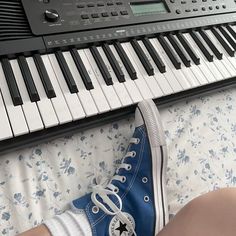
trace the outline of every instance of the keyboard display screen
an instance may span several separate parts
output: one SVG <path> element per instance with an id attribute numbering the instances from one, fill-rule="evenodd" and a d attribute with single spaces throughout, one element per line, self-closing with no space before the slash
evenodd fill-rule
<path id="1" fill-rule="evenodd" d="M 146 2 L 136 2 L 130 3 L 131 8 L 133 13 L 135 16 L 139 16 L 149 14 L 154 14 L 167 13 L 169 12 L 167 8 L 163 2 L 157 1 L 150 1 Z"/>

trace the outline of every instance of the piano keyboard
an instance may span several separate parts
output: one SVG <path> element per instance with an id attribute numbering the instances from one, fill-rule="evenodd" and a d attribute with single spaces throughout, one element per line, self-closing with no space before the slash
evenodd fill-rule
<path id="1" fill-rule="evenodd" d="M 37 139 L 37 133 L 42 138 L 45 131 L 68 124 L 74 123 L 78 126 L 91 116 L 95 120 L 100 115 L 130 107 L 145 99 L 160 99 L 187 91 L 195 91 L 199 88 L 231 80 L 236 76 L 236 26 L 232 24 L 224 24 L 203 28 L 172 32 L 168 32 L 164 34 L 146 35 L 137 38 L 133 37 L 126 41 L 111 40 L 97 44 L 93 44 L 82 47 L 58 48 L 49 53 L 34 52 L 29 55 L 19 54 L 12 59 L 6 56 L 1 56 L 0 63 L 0 152 L 6 152 L 5 145 L 9 146 L 9 142 L 19 137 L 26 137 L 30 134 L 36 134 L 32 140 Z M 69 130 L 74 130 L 72 125 Z M 21 144 L 23 139 L 19 139 Z M 32 142 L 28 138 L 27 142 Z"/>

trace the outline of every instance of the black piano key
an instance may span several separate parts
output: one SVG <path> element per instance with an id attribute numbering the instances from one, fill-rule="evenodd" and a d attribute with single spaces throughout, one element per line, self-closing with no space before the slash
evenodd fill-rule
<path id="1" fill-rule="evenodd" d="M 110 74 L 100 54 L 96 47 L 97 46 L 92 46 L 91 45 L 90 50 L 96 62 L 103 77 L 107 85 L 113 85 L 112 79 Z"/>
<path id="2" fill-rule="evenodd" d="M 33 57 L 39 74 L 43 85 L 48 98 L 52 98 L 57 96 L 56 95 L 47 72 L 42 59 L 40 54 L 35 54 Z"/>
<path id="3" fill-rule="evenodd" d="M 110 48 L 108 44 L 105 43 L 103 46 L 103 49 L 113 69 L 116 75 L 119 82 L 125 82 L 125 78 L 124 74 L 121 69 L 119 65 Z"/>
<path id="4" fill-rule="evenodd" d="M 146 71 L 149 76 L 153 76 L 154 74 L 154 69 L 146 56 L 141 47 L 137 41 L 136 39 L 132 39 L 131 41 L 131 45 L 132 45 L 142 64 Z"/>
<path id="5" fill-rule="evenodd" d="M 22 105 L 23 103 L 18 87 L 16 82 L 16 78 L 15 77 L 10 63 L 8 59 L 6 58 L 4 58 L 0 61 L 2 62 L 2 66 L 5 76 L 8 86 L 11 96 L 14 106 Z"/>
<path id="6" fill-rule="evenodd" d="M 67 64 L 62 52 L 60 51 L 56 51 L 55 54 L 58 62 L 63 74 L 66 81 L 68 87 L 71 93 L 77 93 L 78 91 L 78 89 L 75 81 L 73 77 Z"/>
<path id="7" fill-rule="evenodd" d="M 34 82 L 28 65 L 25 57 L 23 56 L 19 56 L 18 58 L 18 62 L 21 70 L 24 81 L 29 95 L 31 102 L 36 102 L 40 100 L 40 98 Z"/>
<path id="8" fill-rule="evenodd" d="M 236 44 L 234 40 L 233 40 L 229 34 L 223 27 L 219 26 L 219 29 L 222 34 L 228 42 L 233 48 L 235 51 L 236 49 Z"/>
<path id="9" fill-rule="evenodd" d="M 217 59 L 221 60 L 223 56 L 223 52 L 222 54 L 212 42 L 208 36 L 205 32 L 205 31 L 201 29 L 199 32 L 202 37 L 210 48 L 217 58 Z"/>
<path id="10" fill-rule="evenodd" d="M 166 68 L 164 63 L 159 55 L 155 49 L 150 41 L 146 36 L 143 40 L 142 40 L 145 46 L 150 54 L 156 65 L 161 73 L 165 73 L 166 72 Z"/>
<path id="11" fill-rule="evenodd" d="M 115 44 L 114 45 L 117 51 L 117 52 L 119 55 L 127 71 L 130 76 L 131 79 L 133 80 L 137 79 L 137 73 L 134 68 L 131 62 L 128 57 L 123 48 L 119 42 L 115 42 Z"/>
<path id="12" fill-rule="evenodd" d="M 212 32 L 220 43 L 231 57 L 234 57 L 235 51 L 231 49 L 231 48 L 223 38 L 217 31 L 214 26 L 212 29 L 211 27 L 211 30 Z"/>
<path id="13" fill-rule="evenodd" d="M 191 61 L 189 57 L 181 47 L 181 46 L 174 36 L 173 34 L 170 34 L 167 36 L 169 40 L 176 52 L 179 56 L 183 62 L 186 67 L 190 67 L 191 65 Z"/>
<path id="14" fill-rule="evenodd" d="M 190 34 L 200 49 L 206 58 L 209 62 L 213 62 L 213 56 L 211 52 L 209 52 L 209 51 L 205 46 L 203 43 L 201 38 L 197 35 L 195 31 L 191 31 Z"/>
<path id="15" fill-rule="evenodd" d="M 229 25 L 226 26 L 227 29 L 233 37 L 234 38 L 236 39 L 236 33 L 233 28 Z"/>
<path id="16" fill-rule="evenodd" d="M 162 35 L 161 34 L 158 38 L 159 41 L 165 51 L 167 55 L 168 56 L 175 67 L 176 69 L 180 69 L 181 67 L 181 63 L 176 55 L 168 43 Z"/>
<path id="17" fill-rule="evenodd" d="M 80 56 L 76 48 L 72 48 L 74 49 L 70 49 L 72 50 L 70 51 L 73 58 L 76 66 L 80 74 L 84 84 L 87 90 L 95 89 L 94 88 L 94 87 L 92 83 L 91 79 L 88 73 Z"/>
<path id="18" fill-rule="evenodd" d="M 182 45 L 185 49 L 195 64 L 198 65 L 200 64 L 200 59 L 196 53 L 195 54 L 194 50 L 190 44 L 186 39 L 182 33 L 178 33 L 177 36 Z"/>

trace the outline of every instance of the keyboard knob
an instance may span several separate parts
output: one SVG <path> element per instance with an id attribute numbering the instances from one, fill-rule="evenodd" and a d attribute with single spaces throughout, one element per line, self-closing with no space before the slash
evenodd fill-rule
<path id="1" fill-rule="evenodd" d="M 45 19 L 49 22 L 56 22 L 58 21 L 60 17 L 58 12 L 56 10 L 52 9 L 49 9 L 45 11 L 44 16 L 45 14 Z"/>

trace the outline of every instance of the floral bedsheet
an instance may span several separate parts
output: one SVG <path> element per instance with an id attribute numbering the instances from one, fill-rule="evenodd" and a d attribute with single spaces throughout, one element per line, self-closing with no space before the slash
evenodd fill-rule
<path id="1" fill-rule="evenodd" d="M 49 142 L 30 148 L 20 150 L 0 157 L 0 235 L 15 235 L 39 224 L 44 220 L 67 209 L 70 201 L 83 195 L 91 190 L 97 176 L 102 177 L 101 182 L 111 177 L 124 154 L 134 129 L 134 117 L 112 123 Z M 165 132 L 169 153 L 167 173 L 167 190 L 170 215 L 173 215 L 190 200 L 203 193 L 223 187 L 236 186 L 236 88 L 213 93 L 209 95 L 176 103 L 160 110 Z"/>

